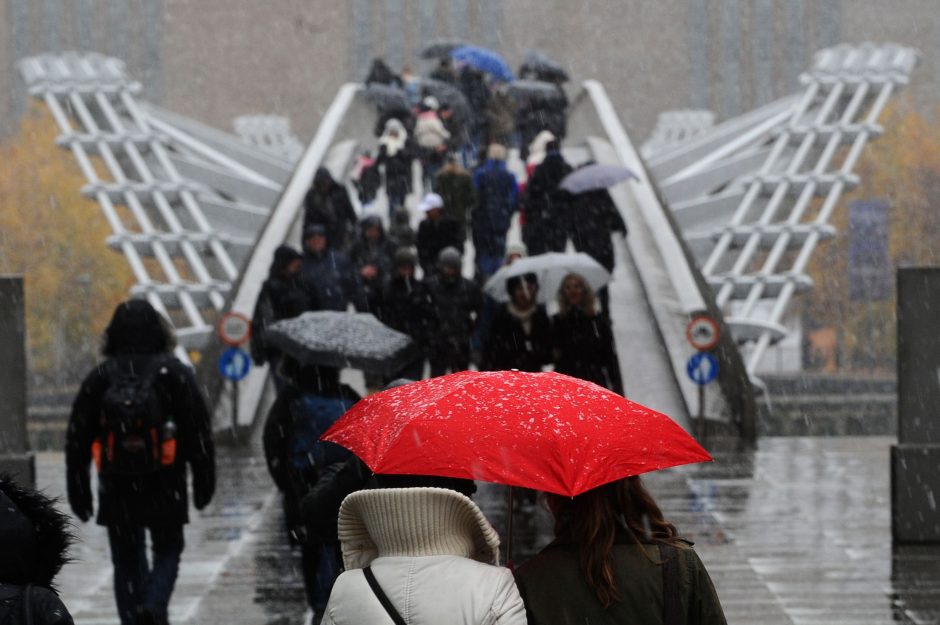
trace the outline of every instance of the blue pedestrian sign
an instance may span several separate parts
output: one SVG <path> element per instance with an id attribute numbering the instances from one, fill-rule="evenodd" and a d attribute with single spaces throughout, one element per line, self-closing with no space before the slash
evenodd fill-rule
<path id="1" fill-rule="evenodd" d="M 219 359 L 219 370 L 224 377 L 233 381 L 238 381 L 244 378 L 248 373 L 251 367 L 251 360 L 247 352 L 236 347 L 231 347 L 223 352 Z"/>
<path id="2" fill-rule="evenodd" d="M 686 368 L 689 378 L 695 383 L 699 385 L 705 385 L 713 381 L 717 377 L 719 368 L 718 361 L 711 353 L 705 352 L 698 352 L 688 360 Z"/>

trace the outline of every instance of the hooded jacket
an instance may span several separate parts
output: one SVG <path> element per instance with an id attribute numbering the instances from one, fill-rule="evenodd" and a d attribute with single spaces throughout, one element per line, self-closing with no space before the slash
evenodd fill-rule
<path id="1" fill-rule="evenodd" d="M 66 438 L 66 460 L 68 500 L 77 517 L 86 521 L 93 513 L 90 473 L 93 442 L 104 435 L 101 422 L 103 396 L 118 373 L 131 370 L 150 372 L 165 421 L 171 417 L 176 427 L 176 454 L 173 463 L 149 474 L 141 475 L 99 474 L 99 493 L 98 524 L 110 526 L 175 526 L 188 522 L 187 464 L 192 474 L 194 505 L 201 510 L 210 502 L 215 486 L 215 468 L 211 421 L 204 398 L 192 370 L 169 353 L 173 343 L 171 331 L 165 328 L 160 315 L 144 300 L 130 300 L 118 306 L 106 331 L 105 355 L 107 360 L 94 368 L 85 378 L 73 403 Z"/>
<path id="2" fill-rule="evenodd" d="M 370 566 L 378 583 L 396 610 L 407 623 L 448 623 L 452 625 L 525 625 L 524 607 L 509 570 L 496 566 L 498 554 L 498 535 L 471 500 L 455 491 L 439 488 L 365 489 L 344 499 L 339 516 L 339 534 L 346 571 L 335 582 L 322 623 L 326 625 L 390 622 L 390 618 L 369 586 L 361 569 Z"/>
<path id="3" fill-rule="evenodd" d="M 302 260 L 302 255 L 288 245 L 281 245 L 276 249 L 268 277 L 263 284 L 253 313 L 251 325 L 250 348 L 253 361 L 260 365 L 276 356 L 278 351 L 266 343 L 265 336 L 267 326 L 279 320 L 295 317 L 308 310 L 317 309 L 310 292 L 305 288 L 300 271 L 295 275 L 288 275 L 287 267 L 296 260 Z"/>
<path id="4" fill-rule="evenodd" d="M 355 225 L 357 217 L 345 187 L 334 180 L 328 169 L 320 167 L 316 172 L 310 189 L 304 199 L 304 215 L 302 229 L 305 233 L 311 224 L 320 224 L 324 226 L 330 245 L 338 249 L 344 249 L 348 242 L 348 238 Z"/>
<path id="5" fill-rule="evenodd" d="M 70 625 L 73 621 L 68 611 L 52 588 L 54 577 L 68 560 L 67 551 L 74 538 L 69 531 L 69 518 L 54 508 L 54 502 L 37 491 L 19 486 L 8 475 L 0 474 L 0 623 L 25 623 L 23 612 L 27 600 L 35 625 Z"/>

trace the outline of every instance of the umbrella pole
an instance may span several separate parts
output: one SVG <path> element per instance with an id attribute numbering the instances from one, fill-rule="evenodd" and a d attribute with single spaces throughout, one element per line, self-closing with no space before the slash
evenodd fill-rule
<path id="1" fill-rule="evenodd" d="M 507 565 L 511 572 L 514 568 L 512 556 L 513 532 L 513 487 L 509 485 L 508 492 L 508 503 L 507 526 L 507 547 L 506 551 Z"/>

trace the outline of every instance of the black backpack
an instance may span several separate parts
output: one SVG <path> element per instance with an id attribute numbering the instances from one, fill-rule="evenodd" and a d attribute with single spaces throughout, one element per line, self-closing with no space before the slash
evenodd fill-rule
<path id="1" fill-rule="evenodd" d="M 137 370 L 132 363 L 109 361 L 107 373 L 110 382 L 102 397 L 101 404 L 101 430 L 97 440 L 98 448 L 93 453 L 100 472 L 106 474 L 139 476 L 151 474 L 175 461 L 175 433 L 172 419 L 165 409 L 156 384 L 156 376 L 165 369 L 166 359 L 154 358 Z"/>

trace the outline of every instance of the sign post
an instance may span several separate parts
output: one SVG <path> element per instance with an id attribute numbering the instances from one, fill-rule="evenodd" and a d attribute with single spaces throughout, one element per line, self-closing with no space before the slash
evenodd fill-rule
<path id="1" fill-rule="evenodd" d="M 709 351 L 718 345 L 720 337 L 720 329 L 718 323 L 710 317 L 703 315 L 693 318 L 686 327 L 686 336 L 692 347 L 699 351 L 688 360 L 686 368 L 688 376 L 698 387 L 698 412 L 696 420 L 696 427 L 698 438 L 703 442 L 706 436 L 705 419 L 705 386 L 717 378 L 719 370 L 719 364 L 717 358 Z"/>
<path id="2" fill-rule="evenodd" d="M 218 334 L 221 340 L 231 347 L 221 354 L 219 361 L 219 368 L 221 375 L 232 382 L 232 419 L 231 426 L 233 442 L 238 442 L 238 421 L 239 381 L 247 375 L 251 367 L 251 360 L 249 354 L 239 347 L 249 340 L 251 333 L 251 321 L 244 315 L 237 312 L 229 312 L 220 319 L 218 326 Z"/>

